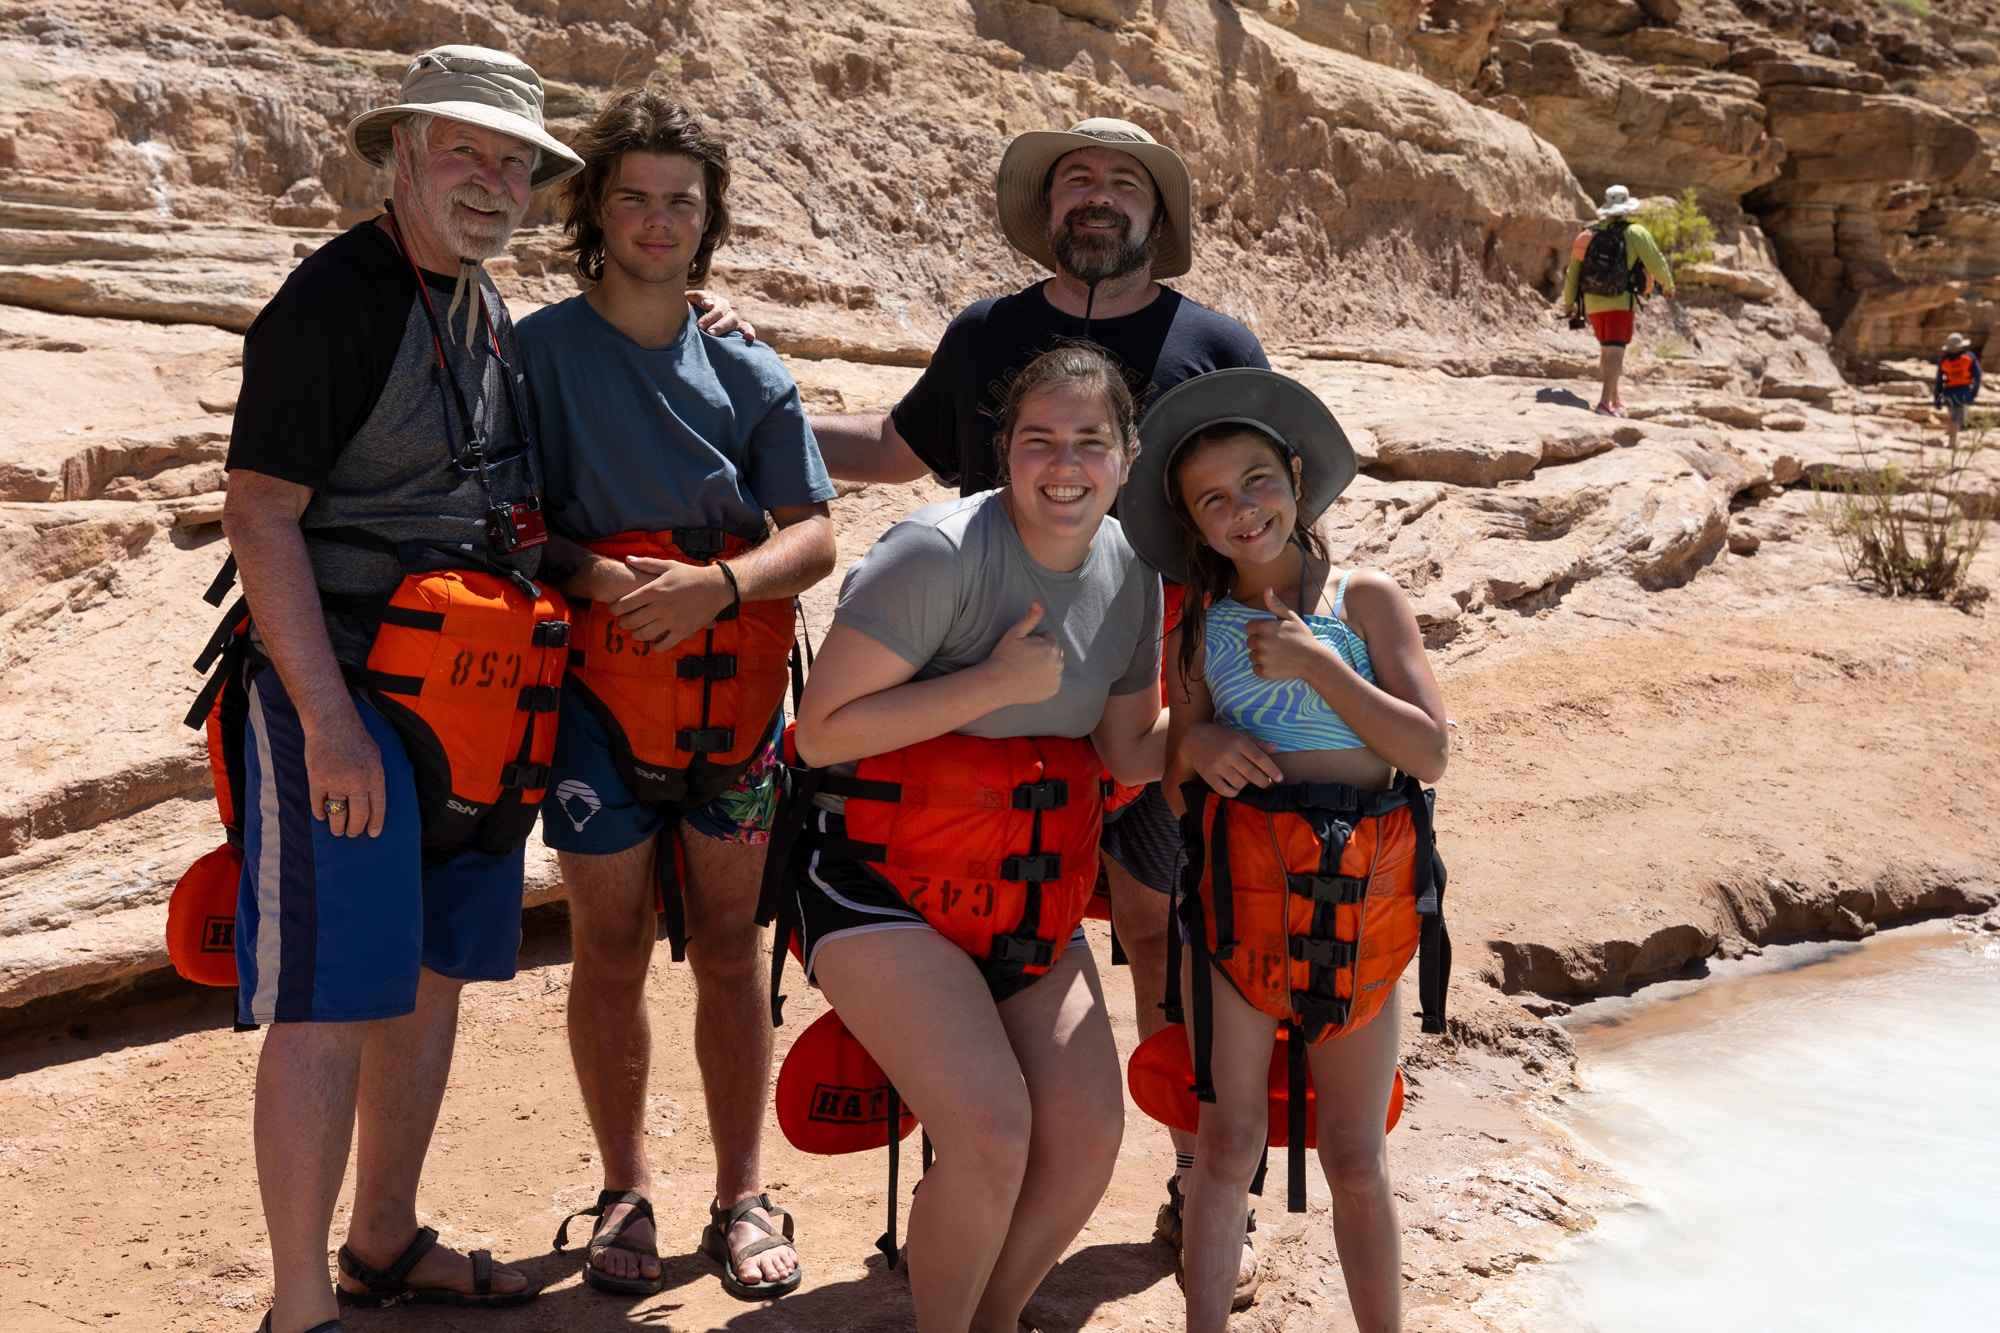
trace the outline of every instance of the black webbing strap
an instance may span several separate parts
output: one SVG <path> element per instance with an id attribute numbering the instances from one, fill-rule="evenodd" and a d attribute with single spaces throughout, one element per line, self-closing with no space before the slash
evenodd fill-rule
<path id="1" fill-rule="evenodd" d="M 363 668 L 345 668 L 344 673 L 350 681 L 358 685 L 385 693 L 412 696 L 420 696 L 425 677 L 399 675 Z"/>
<path id="2" fill-rule="evenodd" d="M 1114 923 L 1107 923 L 1109 927 L 1110 951 L 1111 966 L 1129 966 L 1129 959 L 1124 949 Z"/>
<path id="3" fill-rule="evenodd" d="M 764 864 L 755 919 L 757 926 L 775 923 L 770 980 L 770 998 L 773 1026 L 783 1026 L 783 972 L 792 934 L 796 928 L 796 898 L 790 886 L 791 862 L 808 822 L 816 817 L 813 797 L 823 776 L 821 770 L 781 763 L 778 772 L 778 796 Z"/>
<path id="4" fill-rule="evenodd" d="M 1435 845 L 1434 822 L 1435 791 L 1425 791 L 1415 779 L 1406 775 L 1401 782 L 1409 794 L 1409 806 L 1417 842 L 1415 874 L 1416 905 L 1420 920 L 1419 959 L 1419 991 L 1422 1031 L 1430 1035 L 1446 1032 L 1446 1012 L 1452 949 L 1441 905 L 1448 875 Z"/>
<path id="5" fill-rule="evenodd" d="M 1386 815 L 1409 803 L 1409 778 L 1385 790 L 1373 791 L 1336 783 L 1287 783 L 1266 788 L 1246 787 L 1230 799 L 1267 813 L 1298 813 L 1304 810 L 1318 810 L 1364 818 Z"/>
<path id="6" fill-rule="evenodd" d="M 1209 788 L 1198 779 L 1182 785 L 1183 812 L 1179 822 L 1185 851 L 1177 894 L 1170 900 L 1165 991 L 1160 1006 L 1168 1023 L 1186 1022 L 1181 986 L 1183 938 L 1191 938 L 1183 925 L 1189 917 L 1186 904 L 1198 899 L 1200 878 L 1205 856 L 1205 834 L 1203 824 Z"/>
<path id="7" fill-rule="evenodd" d="M 248 613 L 247 597 L 239 596 L 225 613 L 193 663 L 194 669 L 199 672 L 206 672 L 238 636 L 238 629 Z"/>
<path id="8" fill-rule="evenodd" d="M 659 929 L 669 943 L 671 962 L 681 962 L 685 958 L 688 936 L 683 893 L 673 852 L 672 840 L 678 836 L 679 818 L 671 812 L 656 837 L 656 879 L 660 897 Z"/>
<path id="9" fill-rule="evenodd" d="M 801 600 L 796 594 L 792 599 L 795 621 L 800 631 L 795 634 L 789 654 L 790 684 L 792 700 L 792 712 L 795 719 L 799 714 L 802 702 L 803 689 L 813 663 L 814 655 L 809 628 L 806 624 Z"/>
<path id="10" fill-rule="evenodd" d="M 194 663 L 194 670 L 210 673 L 183 718 L 183 724 L 194 730 L 205 730 L 207 721 L 228 681 L 240 672 L 247 647 L 247 631 L 237 631 L 248 611 L 247 599 L 239 597 L 227 611 Z"/>
<path id="11" fill-rule="evenodd" d="M 1216 943 L 1212 954 L 1217 962 L 1226 961 L 1233 956 L 1238 942 L 1234 928 L 1233 891 L 1228 849 L 1228 819 L 1226 800 L 1217 800 L 1213 819 L 1207 836 L 1213 914 L 1215 919 Z"/>
<path id="12" fill-rule="evenodd" d="M 1306 1108 L 1307 1068 L 1305 1035 L 1300 1025 L 1293 1021 L 1287 1034 L 1288 1093 L 1287 1118 L 1287 1211 L 1293 1213 L 1304 1213 L 1306 1209 Z"/>
<path id="13" fill-rule="evenodd" d="M 232 552 L 225 561 L 203 595 L 203 599 L 213 606 L 220 607 L 230 588 L 234 586 L 238 575 L 238 566 L 236 558 Z"/>
<path id="14" fill-rule="evenodd" d="M 322 592 L 320 598 L 323 607 L 337 613 L 390 625 L 432 632 L 442 631 L 446 618 L 444 613 L 396 606 L 391 603 L 332 593 Z"/>
<path id="15" fill-rule="evenodd" d="M 1268 1166 L 1269 1146 L 1267 1133 L 1267 1143 L 1260 1157 L 1256 1171 L 1250 1183 L 1248 1193 L 1262 1197 L 1268 1172 Z"/>
<path id="16" fill-rule="evenodd" d="M 890 1083 L 887 1096 L 888 1166 L 887 1230 L 875 1245 L 884 1254 L 889 1270 L 898 1268 L 897 1222 L 899 1185 L 901 1103 L 894 1085 Z"/>
<path id="17" fill-rule="evenodd" d="M 932 1141 L 926 1129 L 921 1129 L 921 1146 L 920 1157 L 922 1174 L 927 1175 L 934 1161 L 934 1153 Z"/>

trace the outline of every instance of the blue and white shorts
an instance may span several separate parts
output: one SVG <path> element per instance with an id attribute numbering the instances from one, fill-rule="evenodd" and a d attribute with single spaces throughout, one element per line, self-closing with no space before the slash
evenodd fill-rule
<path id="1" fill-rule="evenodd" d="M 520 939 L 524 857 L 522 848 L 501 857 L 470 849 L 426 865 L 422 855 L 413 770 L 399 734 L 377 711 L 357 698 L 356 709 L 382 756 L 388 811 L 378 838 L 335 836 L 311 808 L 301 720 L 276 671 L 263 669 L 251 680 L 245 738 L 244 863 L 237 913 L 238 1019 L 242 1023 L 355 1022 L 401 1017 L 414 1011 L 420 968 L 458 980 L 507 980 L 515 971 Z"/>

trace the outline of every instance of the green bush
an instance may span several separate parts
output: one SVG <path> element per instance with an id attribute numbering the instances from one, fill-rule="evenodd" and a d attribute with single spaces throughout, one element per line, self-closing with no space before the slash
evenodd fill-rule
<path id="1" fill-rule="evenodd" d="M 1708 263 L 1714 258 L 1715 226 L 1701 209 L 1695 188 L 1690 186 L 1672 203 L 1650 203 L 1639 211 L 1638 220 L 1652 236 L 1670 267 L 1677 270 L 1686 264 Z"/>
<path id="2" fill-rule="evenodd" d="M 1864 447 L 1861 470 L 1847 478 L 1815 485 L 1819 510 L 1829 525 L 1849 576 L 1887 596 L 1927 596 L 1965 608 L 1984 600 L 1989 590 L 1968 581 L 1970 568 L 1987 535 L 1988 508 L 1966 492 L 1972 463 L 1988 446 L 1990 436 L 1985 428 L 1962 430 L 1951 449 L 1926 440 L 1908 469 L 1875 459 Z"/>
<path id="3" fill-rule="evenodd" d="M 1884 0 L 1890 5 L 1920 19 L 1929 19 L 1932 12 L 1927 0 Z"/>

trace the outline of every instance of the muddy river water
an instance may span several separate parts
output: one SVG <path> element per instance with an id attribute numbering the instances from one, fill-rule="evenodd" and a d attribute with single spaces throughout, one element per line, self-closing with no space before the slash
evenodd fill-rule
<path id="1" fill-rule="evenodd" d="M 2000 935 L 1970 936 L 1935 925 L 1900 931 L 1857 945 L 1801 945 L 1729 968 L 1697 984 L 1675 983 L 1638 998 L 1586 1006 L 1568 1019 L 1586 1091 L 1571 1100 L 1571 1128 L 1640 1189 L 1634 1206 L 1615 1213 L 1537 1276 L 1539 1327 L 1638 1333 L 1690 1330 L 1988 1330 L 2000 1327 Z"/>

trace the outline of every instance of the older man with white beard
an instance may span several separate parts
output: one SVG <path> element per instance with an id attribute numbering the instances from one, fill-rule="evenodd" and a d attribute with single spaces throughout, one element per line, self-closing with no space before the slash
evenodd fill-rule
<path id="1" fill-rule="evenodd" d="M 501 52 L 454 45 L 425 52 L 408 68 L 398 102 L 355 119 L 348 138 L 361 158 L 396 170 L 389 211 L 329 242 L 297 268 L 250 329 L 229 456 L 230 483 L 224 522 L 252 613 L 243 809 L 245 865 L 238 905 L 239 1022 L 267 1026 L 255 1088 L 255 1154 L 273 1261 L 274 1301 L 262 1333 L 339 1330 L 337 1304 L 519 1305 L 541 1285 L 480 1250 L 457 1254 L 417 1221 L 416 1189 L 450 1069 L 462 984 L 512 977 L 519 938 L 525 827 L 439 846 L 438 800 L 422 797 L 425 758 L 403 708 L 382 702 L 398 688 L 367 671 L 375 638 L 388 625 L 425 633 L 381 609 L 411 581 L 455 569 L 518 590 L 531 632 L 550 604 L 533 585 L 541 553 L 539 490 L 511 322 L 480 262 L 502 252 L 533 191 L 572 174 L 582 162 L 542 127 L 542 84 L 533 70 Z M 335 1291 L 327 1282 L 327 1238 L 350 1147 L 358 1128 L 357 1184 Z M 429 683 L 400 690 L 419 716 Z"/>

